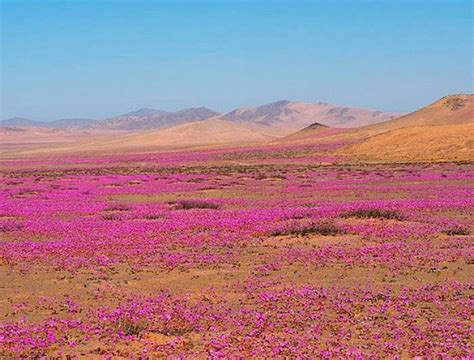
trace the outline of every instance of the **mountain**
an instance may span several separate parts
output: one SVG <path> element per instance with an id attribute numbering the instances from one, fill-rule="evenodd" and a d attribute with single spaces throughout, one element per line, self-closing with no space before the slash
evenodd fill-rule
<path id="1" fill-rule="evenodd" d="M 377 123 L 389 120 L 398 116 L 400 114 L 386 113 L 379 111 L 333 105 L 321 102 L 316 103 L 294 102 L 286 100 L 276 102 L 251 108 L 241 108 L 222 115 L 218 118 L 242 124 L 253 130 L 268 134 L 281 136 L 288 135 L 316 123 L 332 127 L 345 128 L 358 127 Z"/>
<path id="2" fill-rule="evenodd" d="M 80 118 L 61 119 L 49 122 L 45 121 L 37 121 L 24 118 L 16 117 L 0 121 L 0 127 L 26 127 L 47 128 L 70 129 L 84 129 L 88 128 L 98 122 L 95 120 Z"/>
<path id="3" fill-rule="evenodd" d="M 462 94 L 447 96 L 419 110 L 397 119 L 359 130 L 367 138 L 340 151 L 341 154 L 360 160 L 379 161 L 458 161 L 463 160 L 474 161 L 474 94 Z"/>
<path id="4" fill-rule="evenodd" d="M 129 117 L 130 118 L 136 117 L 137 118 L 149 116 L 167 114 L 168 112 L 166 111 L 153 109 L 147 108 L 142 108 L 140 109 L 135 111 L 129 112 L 123 115 L 120 116 L 125 118 Z"/>
<path id="5" fill-rule="evenodd" d="M 0 126 L 4 127 L 5 126 L 21 127 L 26 126 L 36 126 L 39 122 L 25 118 L 18 117 L 15 117 L 11 118 L 0 121 Z"/>
<path id="6" fill-rule="evenodd" d="M 49 122 L 42 122 L 43 127 L 51 128 L 72 129 L 87 129 L 94 125 L 99 121 L 90 119 L 82 118 L 67 118 L 65 119 L 61 119 Z"/>
<path id="7" fill-rule="evenodd" d="M 220 114 L 206 107 L 199 107 L 197 108 L 191 108 L 173 112 L 167 112 L 159 110 L 147 109 L 142 109 L 112 118 L 106 119 L 97 124 L 97 128 L 119 130 L 138 131 L 167 128 L 184 123 L 208 119 Z"/>
<path id="8" fill-rule="evenodd" d="M 88 119 L 63 119 L 50 122 L 42 122 L 19 118 L 10 119 L 1 122 L 1 126 L 28 126 L 52 128 L 127 131 L 137 132 L 138 131 L 157 130 L 181 124 L 209 119 L 214 117 L 242 125 L 253 131 L 272 136 L 285 136 L 302 129 L 316 122 L 327 126 L 345 128 L 356 127 L 374 124 L 394 118 L 396 114 L 388 113 L 372 110 L 332 105 L 320 102 L 316 103 L 294 102 L 286 100 L 249 108 L 239 108 L 222 115 L 206 107 L 190 108 L 174 112 L 145 108 L 100 121 L 96 121 Z"/>

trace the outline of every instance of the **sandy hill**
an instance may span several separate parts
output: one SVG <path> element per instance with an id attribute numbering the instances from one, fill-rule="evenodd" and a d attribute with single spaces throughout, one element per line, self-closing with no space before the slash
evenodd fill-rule
<path id="1" fill-rule="evenodd" d="M 361 160 L 390 161 L 404 162 L 407 161 L 474 161 L 474 123 L 461 123 L 459 124 L 433 126 L 414 126 L 392 130 L 372 137 L 343 151 L 343 152 Z"/>
<path id="2" fill-rule="evenodd" d="M 161 130 L 136 134 L 130 134 L 122 136 L 102 142 L 99 147 L 164 147 L 180 147 L 225 144 L 248 143 L 266 141 L 268 137 L 252 131 L 236 124 L 218 119 L 209 119 L 206 120 L 183 124 Z"/>
<path id="3" fill-rule="evenodd" d="M 393 120 L 371 126 L 366 129 L 371 131 L 382 132 L 412 126 L 439 125 L 446 125 L 458 123 L 468 123 L 474 121 L 474 94 L 462 94 L 446 96 L 427 106 L 416 111 L 397 118 Z"/>
<path id="4" fill-rule="evenodd" d="M 97 124 L 97 128 L 103 129 L 114 130 L 139 131 L 168 128 L 177 125 L 211 118 L 219 114 L 211 109 L 204 107 L 199 107 L 197 108 L 191 108 L 173 112 L 169 112 L 151 109 L 142 109 L 112 118 L 106 119 Z"/>
<path id="5" fill-rule="evenodd" d="M 345 128 L 358 127 L 377 123 L 395 118 L 399 114 L 386 113 L 373 110 L 339 106 L 320 102 L 316 103 L 296 102 L 285 100 L 250 108 L 240 108 L 220 116 L 219 118 L 241 124 L 255 131 L 270 135 L 285 136 L 307 127 L 314 123 L 319 123 L 327 126 Z"/>
<path id="6" fill-rule="evenodd" d="M 387 161 L 474 161 L 474 95 L 451 95 L 443 98 L 415 112 L 391 121 L 359 130 L 359 136 L 365 136 L 365 140 L 341 150 L 339 153 L 362 160 Z"/>
<path id="7" fill-rule="evenodd" d="M 0 155 L 12 154 L 21 152 L 27 149 L 36 149 L 53 148 L 57 146 L 64 146 L 64 144 L 77 142 L 82 139 L 90 139 L 91 135 L 80 131 L 73 131 L 65 129 L 28 127 L 2 126 L 0 129 Z"/>
<path id="8" fill-rule="evenodd" d="M 102 140 L 123 134 L 123 132 L 112 131 L 108 130 L 94 130 L 90 129 L 86 130 L 72 127 L 66 129 L 56 128 L 37 127 L 27 126 L 0 126 L 0 155 L 13 155 L 29 151 L 33 152 L 38 151 L 42 152 L 59 148 L 85 141 L 97 141 Z"/>
<path id="9" fill-rule="evenodd" d="M 273 140 L 272 143 L 298 143 L 303 142 L 305 143 L 315 141 L 323 137 L 330 136 L 344 129 L 337 129 L 326 126 L 319 123 L 313 123 L 303 129 L 284 137 Z"/>
<path id="10" fill-rule="evenodd" d="M 114 136 L 103 137 L 91 140 L 86 140 L 54 147 L 30 149 L 22 152 L 24 154 L 40 153 L 89 151 L 100 152 L 142 150 L 173 149 L 206 146 L 248 144 L 260 144 L 268 140 L 269 137 L 252 131 L 240 125 L 218 119 L 210 119 L 191 123 L 183 124 L 161 130 L 135 133 L 131 133 Z"/>
<path id="11" fill-rule="evenodd" d="M 26 126 L 22 127 L 10 126 L 2 126 L 0 129 L 0 142 L 2 145 L 7 144 L 14 144 L 18 145 L 26 143 L 44 143 L 53 142 L 72 141 L 77 140 L 79 135 L 78 133 L 63 129 L 50 128 L 34 127 Z"/>

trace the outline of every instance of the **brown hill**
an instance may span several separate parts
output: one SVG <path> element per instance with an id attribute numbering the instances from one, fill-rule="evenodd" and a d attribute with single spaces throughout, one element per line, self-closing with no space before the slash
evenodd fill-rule
<path id="1" fill-rule="evenodd" d="M 81 137 L 81 132 L 72 131 L 64 129 L 48 128 L 24 126 L 25 127 L 11 126 L 2 126 L 0 129 L 0 142 L 2 145 L 18 145 L 25 144 L 58 142 L 75 141 Z"/>
<path id="2" fill-rule="evenodd" d="M 474 161 L 474 123 L 460 123 L 456 124 L 435 126 L 416 126 L 397 129 L 374 136 L 366 140 L 361 143 L 344 150 L 344 153 L 361 160 L 390 161 L 402 162 L 421 161 Z"/>
<path id="3" fill-rule="evenodd" d="M 431 104 L 416 111 L 397 118 L 393 120 L 371 126 L 366 130 L 381 132 L 412 126 L 439 125 L 446 125 L 458 123 L 468 123 L 474 121 L 474 94 L 462 94 L 458 95 L 452 95 L 444 97 Z"/>
<path id="4" fill-rule="evenodd" d="M 179 125 L 157 131 L 125 135 L 99 143 L 99 147 L 122 147 L 126 148 L 143 147 L 168 147 L 172 148 L 183 147 L 207 145 L 246 143 L 266 141 L 268 137 L 257 133 L 236 124 L 218 119 L 210 119 Z"/>
<path id="5" fill-rule="evenodd" d="M 325 125 L 319 123 L 315 123 L 308 126 L 301 130 L 284 137 L 273 140 L 272 143 L 290 143 L 309 142 L 316 141 L 324 137 L 331 136 L 336 133 L 345 132 L 345 129 L 341 129 L 331 128 Z"/>
<path id="6" fill-rule="evenodd" d="M 445 97 L 415 112 L 391 121 L 361 129 L 355 135 L 365 139 L 340 151 L 339 153 L 361 160 L 386 161 L 474 161 L 474 95 L 454 95 Z"/>
<path id="7" fill-rule="evenodd" d="M 179 125 L 161 130 L 136 133 L 129 133 L 124 135 L 103 137 L 91 140 L 87 140 L 65 145 L 53 147 L 32 149 L 27 151 L 23 151 L 22 154 L 40 153 L 63 152 L 69 153 L 74 152 L 82 152 L 86 151 L 99 152 L 140 150 L 172 149 L 205 146 L 227 145 L 264 143 L 269 137 L 252 131 L 240 125 L 218 119 L 210 119 Z"/>
<path id="8" fill-rule="evenodd" d="M 218 118 L 241 124 L 255 131 L 270 135 L 285 136 L 307 127 L 314 123 L 319 123 L 327 126 L 345 128 L 358 127 L 377 123 L 395 118 L 398 114 L 386 113 L 379 111 L 332 105 L 320 102 L 316 103 L 294 102 L 285 100 L 252 108 L 241 108 L 222 115 Z"/>

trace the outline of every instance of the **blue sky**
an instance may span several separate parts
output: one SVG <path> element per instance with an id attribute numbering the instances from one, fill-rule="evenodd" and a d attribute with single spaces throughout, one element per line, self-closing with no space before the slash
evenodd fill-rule
<path id="1" fill-rule="evenodd" d="M 446 94 L 473 91 L 473 25 L 472 0 L 449 0 L 257 1 L 141 1 L 99 0 L 51 1 L 1 0 L 1 101 L 0 118 L 22 116 L 40 120 L 74 117 L 102 118 L 145 107 L 173 110 L 194 106 L 208 106 L 222 112 L 236 107 L 261 104 L 282 99 L 326 102 L 394 111 L 413 110 Z"/>

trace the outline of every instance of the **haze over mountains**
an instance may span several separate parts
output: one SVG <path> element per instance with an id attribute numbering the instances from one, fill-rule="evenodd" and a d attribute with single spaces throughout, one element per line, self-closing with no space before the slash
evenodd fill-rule
<path id="1" fill-rule="evenodd" d="M 400 114 L 386 113 L 380 111 L 333 105 L 320 102 L 316 103 L 296 102 L 284 100 L 255 107 L 241 108 L 222 114 L 205 107 L 190 108 L 174 112 L 170 112 L 146 108 L 98 121 L 87 119 L 63 119 L 50 122 L 29 120 L 24 118 L 14 118 L 1 121 L 0 126 L 35 127 L 88 130 L 93 129 L 127 131 L 141 131 L 162 129 L 182 124 L 214 118 L 236 123 L 255 131 L 274 136 L 284 136 L 317 122 L 333 127 L 356 127 L 373 124 L 394 118 Z"/>
<path id="2" fill-rule="evenodd" d="M 0 121 L 0 126 L 27 127 L 55 128 L 62 129 L 85 129 L 94 125 L 99 122 L 91 119 L 79 118 L 73 118 L 61 119 L 53 121 L 37 121 L 19 117 L 16 117 Z"/>

